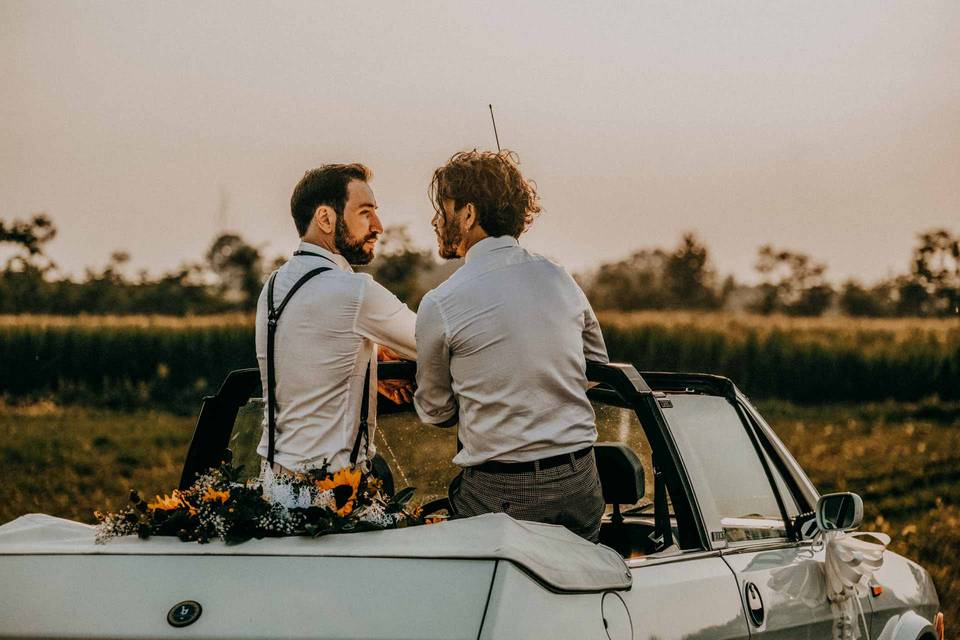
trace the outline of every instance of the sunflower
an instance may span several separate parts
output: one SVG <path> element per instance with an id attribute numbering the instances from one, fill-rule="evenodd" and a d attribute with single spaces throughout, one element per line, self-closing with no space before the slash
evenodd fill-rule
<path id="1" fill-rule="evenodd" d="M 347 516 L 352 512 L 357 495 L 362 474 L 359 469 L 343 468 L 331 476 L 315 481 L 316 487 L 321 491 L 333 490 L 337 515 L 343 517 Z"/>
<path id="2" fill-rule="evenodd" d="M 184 499 L 180 491 L 174 490 L 171 496 L 164 495 L 163 497 L 157 495 L 154 502 L 148 503 L 147 508 L 151 510 L 171 511 L 183 507 L 192 508 Z"/>
<path id="3" fill-rule="evenodd" d="M 213 502 L 218 500 L 222 503 L 225 503 L 230 497 L 229 491 L 217 491 L 212 487 L 208 487 L 202 497 L 202 501 L 207 502 Z"/>

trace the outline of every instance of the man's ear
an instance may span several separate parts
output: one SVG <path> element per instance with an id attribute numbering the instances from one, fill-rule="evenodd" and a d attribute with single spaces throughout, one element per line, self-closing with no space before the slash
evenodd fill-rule
<path id="1" fill-rule="evenodd" d="M 464 225 L 467 230 L 472 229 L 478 222 L 477 211 L 475 206 L 472 202 L 468 202 L 464 207 L 463 215 Z"/>
<path id="2" fill-rule="evenodd" d="M 336 221 L 336 213 L 329 205 L 319 205 L 316 209 L 313 218 L 320 230 L 325 234 L 331 234 L 334 232 Z"/>

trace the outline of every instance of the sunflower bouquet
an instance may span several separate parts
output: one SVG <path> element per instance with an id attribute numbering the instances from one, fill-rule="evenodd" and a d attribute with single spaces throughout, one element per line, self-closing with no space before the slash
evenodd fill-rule
<path id="1" fill-rule="evenodd" d="M 391 496 L 384 493 L 381 482 L 372 475 L 353 468 L 344 468 L 330 474 L 325 466 L 291 476 L 268 473 L 256 479 L 242 479 L 242 467 L 234 467 L 228 455 L 220 465 L 201 476 L 187 489 L 145 501 L 135 490 L 130 493 L 131 504 L 117 512 L 95 513 L 99 522 L 96 532 L 96 542 L 103 543 L 111 538 L 135 534 L 144 539 L 153 536 L 178 536 L 181 540 L 205 543 L 217 538 L 233 545 L 254 538 L 300 535 L 319 537 L 326 534 L 394 528 L 422 523 L 418 512 L 405 509 L 415 489 L 404 489 Z"/>

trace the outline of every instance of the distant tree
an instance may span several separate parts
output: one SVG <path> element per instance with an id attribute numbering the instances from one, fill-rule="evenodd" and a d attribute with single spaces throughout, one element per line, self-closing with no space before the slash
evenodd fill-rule
<path id="1" fill-rule="evenodd" d="M 791 315 L 806 316 L 819 316 L 830 306 L 834 296 L 834 291 L 825 278 L 826 265 L 812 261 L 808 255 L 787 250 L 776 250 L 770 245 L 764 245 L 758 251 L 758 257 L 755 269 L 766 278 L 761 287 L 761 298 L 754 306 L 754 310 L 762 313 L 783 312 Z"/>
<path id="2" fill-rule="evenodd" d="M 220 292 L 225 300 L 243 309 L 255 309 L 264 278 L 262 259 L 258 249 L 248 244 L 237 234 L 224 233 L 218 236 L 207 251 L 206 260 L 211 270 L 218 280 Z"/>
<path id="3" fill-rule="evenodd" d="M 686 233 L 675 249 L 669 252 L 659 248 L 636 251 L 624 260 L 601 264 L 597 269 L 579 277 L 581 285 L 594 307 L 600 309 L 634 310 L 675 308 L 680 309 L 711 309 L 720 307 L 728 294 L 736 284 L 729 278 L 718 291 L 716 274 L 710 263 L 708 250 L 693 233 Z"/>
<path id="4" fill-rule="evenodd" d="M 954 237 L 947 229 L 933 229 L 918 235 L 919 244 L 914 248 L 910 276 L 900 280 L 899 309 L 901 313 L 915 315 L 954 315 L 960 313 L 960 241 L 960 237 Z"/>
<path id="5" fill-rule="evenodd" d="M 716 274 L 709 263 L 708 250 L 692 232 L 684 234 L 678 247 L 667 256 L 664 266 L 664 285 L 672 306 L 679 308 L 713 309 L 721 305 L 722 300 L 716 289 Z"/>
<path id="6" fill-rule="evenodd" d="M 881 317 L 894 315 L 895 307 L 892 299 L 893 287 L 889 282 L 882 282 L 872 287 L 867 288 L 857 281 L 851 279 L 844 283 L 838 298 L 838 305 L 844 314 L 857 317 Z"/>
<path id="7" fill-rule="evenodd" d="M 56 236 L 57 231 L 51 219 L 44 213 L 34 215 L 30 220 L 15 219 L 8 222 L 0 220 L 0 243 L 10 243 L 23 249 L 8 259 L 5 270 L 25 270 L 30 267 L 34 267 L 44 272 L 54 268 L 54 264 L 44 255 L 43 246 Z"/>
<path id="8" fill-rule="evenodd" d="M 664 277 L 668 256 L 663 250 L 659 249 L 637 251 L 624 260 L 603 264 L 594 271 L 583 278 L 585 291 L 593 306 L 598 309 L 636 310 L 645 309 L 662 309 L 668 307 L 671 299 L 664 286 Z"/>
<path id="9" fill-rule="evenodd" d="M 44 246 L 56 236 L 56 229 L 47 214 L 38 214 L 27 220 L 14 219 L 10 221 L 0 220 L 0 244 L 13 245 L 13 253 L 6 261 L 0 276 L 0 313 L 22 313 L 29 310 L 32 305 L 44 305 L 50 290 L 46 277 L 56 266 L 44 253 Z"/>

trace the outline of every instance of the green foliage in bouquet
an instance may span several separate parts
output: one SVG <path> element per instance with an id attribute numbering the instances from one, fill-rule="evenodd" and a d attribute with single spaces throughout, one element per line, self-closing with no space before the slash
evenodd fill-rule
<path id="1" fill-rule="evenodd" d="M 99 521 L 96 538 L 99 544 L 111 538 L 135 534 L 144 539 L 153 536 L 176 536 L 183 541 L 208 542 L 216 538 L 234 545 L 255 538 L 300 535 L 319 537 L 326 534 L 394 528 L 424 523 L 418 511 L 408 512 L 406 508 L 414 492 L 414 488 L 406 488 L 391 496 L 385 495 L 379 479 L 358 469 L 348 467 L 330 474 L 325 466 L 291 476 L 286 475 L 243 480 L 243 467 L 233 467 L 228 455 L 220 466 L 207 472 L 185 491 L 174 490 L 170 495 L 158 496 L 151 502 L 143 500 L 135 490 L 130 493 L 131 505 L 117 512 L 95 514 Z"/>

